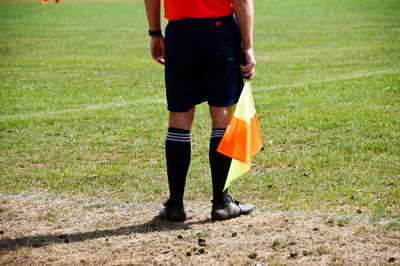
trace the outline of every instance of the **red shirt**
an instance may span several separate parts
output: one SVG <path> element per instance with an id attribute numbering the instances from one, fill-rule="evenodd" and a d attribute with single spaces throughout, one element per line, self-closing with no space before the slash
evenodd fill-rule
<path id="1" fill-rule="evenodd" d="M 233 4 L 232 0 L 164 0 L 164 4 L 165 16 L 168 20 L 175 20 L 182 19 L 187 17 L 194 18 L 208 18 L 225 16 L 229 15 L 233 13 Z"/>

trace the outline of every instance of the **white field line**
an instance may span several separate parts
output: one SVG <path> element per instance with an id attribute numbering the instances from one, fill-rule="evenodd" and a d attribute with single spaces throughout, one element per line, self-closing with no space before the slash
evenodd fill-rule
<path id="1" fill-rule="evenodd" d="M 334 78 L 318 80 L 305 82 L 288 84 L 284 84 L 266 87 L 257 88 L 257 87 L 253 88 L 254 91 L 263 90 L 272 90 L 286 88 L 292 88 L 301 87 L 314 84 L 317 84 L 333 82 L 343 80 L 348 80 L 356 78 L 363 77 L 371 76 L 381 74 L 399 74 L 400 76 L 400 69 L 391 69 L 389 70 L 384 70 L 371 72 L 352 74 L 354 75 L 339 76 Z"/>
<path id="2" fill-rule="evenodd" d="M 31 117 L 36 117 L 49 115 L 56 114 L 61 114 L 79 112 L 85 112 L 93 110 L 102 109 L 113 107 L 121 107 L 130 105 L 141 104 L 157 103 L 161 103 L 165 102 L 165 99 L 152 99 L 146 98 L 141 100 L 125 102 L 117 103 L 111 103 L 95 105 L 91 105 L 80 108 L 72 109 L 67 109 L 56 111 L 44 111 L 40 112 L 23 114 L 7 115 L 1 115 L 0 119 L 23 119 Z M 260 87 L 253 88 L 254 91 L 265 90 L 272 90 L 286 88 L 293 88 L 300 87 L 308 85 L 325 83 L 343 80 L 347 80 L 362 77 L 370 76 L 380 74 L 395 74 L 400 73 L 400 69 L 392 69 L 388 70 L 376 71 L 373 72 L 361 73 L 333 78 L 313 81 L 297 83 L 289 84 L 284 84 L 267 87 Z"/>
<path id="3" fill-rule="evenodd" d="M 0 119 L 22 119 L 30 117 L 37 117 L 50 115 L 57 114 L 74 113 L 78 112 L 84 112 L 101 109 L 105 109 L 113 107 L 122 107 L 127 106 L 134 105 L 138 104 L 139 105 L 155 103 L 161 103 L 165 102 L 165 99 L 153 99 L 146 98 L 134 101 L 116 102 L 107 103 L 105 104 L 89 105 L 81 108 L 67 109 L 56 111 L 44 111 L 40 112 L 23 114 L 5 115 L 0 115 Z"/>

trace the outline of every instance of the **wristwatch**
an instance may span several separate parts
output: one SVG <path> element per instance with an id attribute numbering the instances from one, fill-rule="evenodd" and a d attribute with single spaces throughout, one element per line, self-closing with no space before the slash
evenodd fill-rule
<path id="1" fill-rule="evenodd" d="M 162 35 L 162 30 L 156 30 L 152 31 L 150 30 L 148 31 L 150 36 L 153 36 Z"/>

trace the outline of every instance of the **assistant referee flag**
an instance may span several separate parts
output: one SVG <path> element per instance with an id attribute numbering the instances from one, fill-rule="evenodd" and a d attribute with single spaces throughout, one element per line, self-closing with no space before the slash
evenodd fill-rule
<path id="1" fill-rule="evenodd" d="M 233 181 L 250 170 L 251 162 L 251 157 L 260 151 L 263 147 L 253 99 L 251 89 L 250 82 L 246 80 L 244 86 L 236 107 L 234 114 L 228 125 L 224 135 L 218 147 L 217 151 L 233 159 L 232 160 L 225 185 L 224 190 L 226 190 Z"/>

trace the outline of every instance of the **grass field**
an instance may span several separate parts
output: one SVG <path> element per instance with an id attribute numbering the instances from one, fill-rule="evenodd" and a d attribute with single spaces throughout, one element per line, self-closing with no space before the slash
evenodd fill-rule
<path id="1" fill-rule="evenodd" d="M 251 172 L 232 185 L 231 193 L 238 198 L 255 203 L 259 210 L 330 213 L 364 217 L 375 222 L 382 218 L 400 221 L 400 2 L 396 0 L 375 1 L 369 0 L 284 0 L 256 1 L 255 42 L 257 73 L 252 84 L 265 150 L 255 157 Z M 151 60 L 143 2 L 73 3 L 65 1 L 60 4 L 12 3 L 0 4 L 0 192 L 6 195 L 13 194 L 32 195 L 45 194 L 160 205 L 168 197 L 163 148 L 167 126 L 167 116 L 162 67 Z M 198 107 L 192 132 L 192 160 L 185 197 L 189 204 L 209 203 L 212 194 L 208 160 L 208 143 L 211 129 L 207 103 Z"/>

